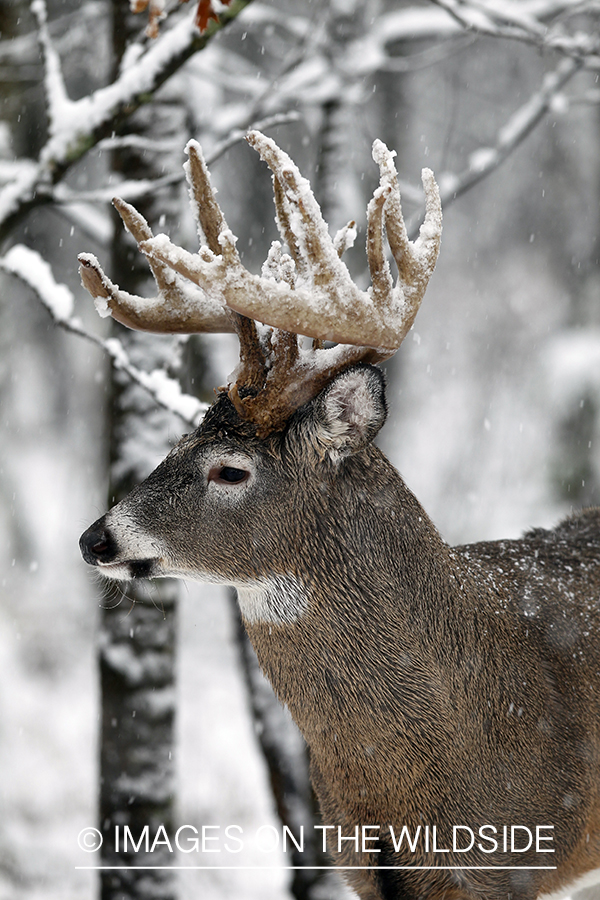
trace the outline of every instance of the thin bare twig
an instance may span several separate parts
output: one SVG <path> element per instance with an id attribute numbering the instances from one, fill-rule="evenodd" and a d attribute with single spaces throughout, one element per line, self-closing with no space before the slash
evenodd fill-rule
<path id="1" fill-rule="evenodd" d="M 412 73 L 436 65 L 461 53 L 477 40 L 477 35 L 465 33 L 447 39 L 442 43 L 413 54 L 398 56 L 389 56 L 377 64 L 377 71 L 382 71 L 398 73 Z"/>

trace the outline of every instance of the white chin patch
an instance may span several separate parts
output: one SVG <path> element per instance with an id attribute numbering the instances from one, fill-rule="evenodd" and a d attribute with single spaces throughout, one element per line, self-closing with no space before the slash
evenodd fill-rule
<path id="1" fill-rule="evenodd" d="M 125 581 L 130 581 L 133 577 L 130 567 L 127 563 L 121 564 L 105 564 L 99 563 L 97 568 L 100 573 L 107 578 L 114 580 Z"/>
<path id="2" fill-rule="evenodd" d="M 265 623 L 282 625 L 295 623 L 309 607 L 309 598 L 303 586 L 293 576 L 283 575 L 274 575 L 246 582 L 232 582 L 228 579 L 208 572 L 188 571 L 157 564 L 157 560 L 152 560 L 152 571 L 148 573 L 149 577 L 177 577 L 205 583 L 236 587 L 239 605 L 244 619 L 251 624 Z M 98 570 L 108 578 L 123 581 L 131 581 L 136 575 L 129 563 L 98 565 Z"/>
<path id="3" fill-rule="evenodd" d="M 250 624 L 268 623 L 273 624 L 291 624 L 298 620 L 308 608 L 309 602 L 308 596 L 302 585 L 292 576 L 282 575 L 274 575 L 243 584 L 236 584 L 239 605 L 244 619 Z"/>

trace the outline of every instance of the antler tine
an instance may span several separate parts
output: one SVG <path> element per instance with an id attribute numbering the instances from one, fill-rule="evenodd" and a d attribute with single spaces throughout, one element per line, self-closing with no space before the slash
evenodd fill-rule
<path id="1" fill-rule="evenodd" d="M 119 214 L 126 228 L 132 235 L 138 244 L 142 241 L 153 237 L 153 233 L 147 221 L 135 207 L 118 197 L 114 197 L 112 201 L 113 205 Z"/>
<path id="2" fill-rule="evenodd" d="M 190 197 L 197 221 L 201 229 L 200 242 L 204 240 L 211 251 L 217 255 L 222 252 L 218 237 L 228 228 L 223 214 L 216 200 L 215 193 L 210 182 L 210 174 L 206 166 L 200 145 L 196 141 L 190 140 L 185 148 L 189 158 L 184 167 L 190 189 Z"/>
<path id="3" fill-rule="evenodd" d="M 234 332 L 234 326 L 227 311 L 222 305 L 210 300 L 197 288 L 174 273 L 162 260 L 147 258 L 159 291 L 155 298 L 145 298 L 123 291 L 106 276 L 96 257 L 91 254 L 81 254 L 79 258 L 80 266 L 79 270 L 82 283 L 94 299 L 97 309 L 101 316 L 110 315 L 122 324 L 132 329 L 158 333 L 189 333 L 200 332 L 213 333 Z M 139 244 L 153 237 L 152 231 L 143 216 L 131 205 L 119 198 L 114 198 L 113 203 L 126 227 Z"/>
<path id="4" fill-rule="evenodd" d="M 366 245 L 368 264 L 372 282 L 372 292 L 373 302 L 379 311 L 393 292 L 393 282 L 389 266 L 384 249 L 383 230 L 384 206 L 389 195 L 389 189 L 381 185 L 375 192 L 367 208 L 367 236 Z"/>
<path id="5" fill-rule="evenodd" d="M 291 221 L 290 210 L 295 210 L 299 214 L 301 227 L 295 226 L 293 230 L 293 240 L 304 262 L 303 269 L 312 276 L 312 280 L 315 286 L 325 286 L 335 278 L 335 273 L 339 271 L 339 259 L 320 209 L 307 179 L 303 177 L 290 157 L 276 145 L 274 141 L 256 130 L 248 134 L 246 139 L 273 171 L 275 178 L 281 187 L 285 200 L 276 193 L 277 212 L 283 209 L 284 231 L 282 235 L 289 245 L 289 234 L 291 230 Z M 294 247 L 290 245 L 290 250 L 294 256 Z"/>
<path id="6" fill-rule="evenodd" d="M 398 269 L 398 281 L 389 298 L 393 306 L 403 308 L 401 320 L 398 324 L 398 347 L 411 328 L 438 257 L 442 230 L 442 211 L 438 186 L 430 169 L 422 169 L 422 182 L 426 199 L 426 215 L 418 238 L 414 243 L 409 240 L 403 216 L 396 169 L 393 162 L 394 154 L 381 141 L 375 140 L 373 147 L 373 158 L 380 168 L 380 185 L 387 188 L 388 193 L 384 208 L 385 224 L 389 245 Z"/>
<path id="7" fill-rule="evenodd" d="M 290 218 L 290 211 L 284 187 L 281 182 L 275 174 L 272 174 L 272 180 L 275 206 L 276 210 L 276 220 L 279 232 L 288 247 L 298 273 L 304 275 L 306 270 L 306 265 L 297 240 L 291 225 Z"/>
<path id="8" fill-rule="evenodd" d="M 333 240 L 334 248 L 340 258 L 343 254 L 345 252 L 353 246 L 357 235 L 356 224 L 355 220 L 351 220 L 336 233 Z"/>
<path id="9" fill-rule="evenodd" d="M 118 197 L 114 197 L 112 202 L 120 217 L 125 227 L 131 234 L 139 246 L 143 241 L 152 239 L 154 235 L 148 223 L 142 214 L 132 205 Z M 146 258 L 151 270 L 160 293 L 169 295 L 173 288 L 173 272 L 166 264 L 159 260 Z"/>
<path id="10" fill-rule="evenodd" d="M 210 181 L 210 176 L 199 143 L 191 139 L 186 148 L 189 158 L 184 167 L 190 188 L 190 197 L 200 230 L 200 242 L 204 238 L 209 249 L 215 255 L 223 254 L 228 256 L 228 262 L 239 263 L 239 259 L 233 238 L 223 241 L 220 236 L 231 235 L 223 213 L 216 199 L 215 192 Z M 228 316 L 233 330 L 237 333 L 240 344 L 240 363 L 238 367 L 237 381 L 230 393 L 232 401 L 241 413 L 237 383 L 254 391 L 262 387 L 266 374 L 266 360 L 260 344 L 255 322 L 251 319 L 223 306 L 224 313 Z"/>

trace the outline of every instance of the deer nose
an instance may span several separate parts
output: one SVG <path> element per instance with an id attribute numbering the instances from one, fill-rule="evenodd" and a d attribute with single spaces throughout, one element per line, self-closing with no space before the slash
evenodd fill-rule
<path id="1" fill-rule="evenodd" d="M 86 562 L 92 565 L 111 562 L 116 557 L 116 545 L 108 530 L 103 523 L 103 519 L 100 519 L 84 532 L 81 537 L 79 543 L 80 549 L 83 557 Z"/>

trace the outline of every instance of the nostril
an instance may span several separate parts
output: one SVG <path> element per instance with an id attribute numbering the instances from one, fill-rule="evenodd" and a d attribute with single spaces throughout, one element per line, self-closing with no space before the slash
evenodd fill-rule
<path id="1" fill-rule="evenodd" d="M 105 534 L 99 540 L 89 546 L 90 551 L 97 556 L 100 556 L 106 553 L 109 548 L 109 543 Z"/>
<path id="2" fill-rule="evenodd" d="M 106 563 L 114 559 L 116 552 L 115 542 L 110 535 L 107 529 L 95 522 L 80 538 L 80 547 L 83 558 L 89 564 L 96 565 L 101 562 Z"/>

